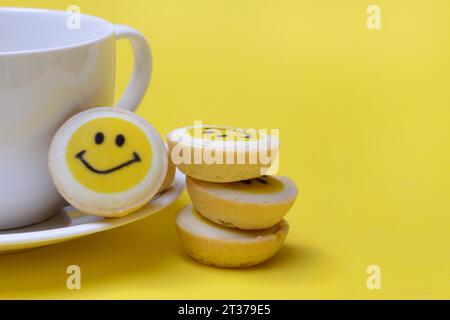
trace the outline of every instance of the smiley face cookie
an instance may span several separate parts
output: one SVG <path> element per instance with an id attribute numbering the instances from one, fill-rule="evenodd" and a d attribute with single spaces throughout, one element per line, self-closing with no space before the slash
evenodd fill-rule
<path id="1" fill-rule="evenodd" d="M 171 158 L 175 165 L 185 174 L 199 180 L 224 183 L 250 179 L 263 175 L 269 170 L 277 158 L 279 146 L 278 138 L 261 131 L 222 126 L 201 125 L 176 129 L 168 134 L 167 138 L 171 154 Z"/>
<path id="2" fill-rule="evenodd" d="M 69 119 L 57 132 L 52 142 L 49 153 L 49 169 L 56 188 L 69 203 L 80 210 L 91 214 L 110 217 L 120 217 L 140 208 L 144 205 L 154 196 L 161 186 L 167 171 L 167 159 L 165 146 L 157 131 L 145 120 L 133 113 L 116 108 L 102 107 L 82 112 Z"/>
<path id="3" fill-rule="evenodd" d="M 189 204 L 177 214 L 176 221 L 176 227 L 182 246 L 186 252 L 188 254 L 199 262 L 220 267 L 227 267 L 231 268 L 252 266 L 263 262 L 274 256 L 282 246 L 288 233 L 289 227 L 288 223 L 284 219 L 273 227 L 262 230 L 252 231 L 248 231 L 226 228 L 212 223 L 205 219 Z"/>
<path id="4" fill-rule="evenodd" d="M 187 177 L 186 182 L 187 190 L 194 206 L 200 213 L 203 216 L 209 220 L 225 227 L 236 228 L 247 230 L 265 229 L 274 225 L 281 221 L 293 204 L 297 196 L 298 192 L 294 182 L 286 176 L 262 176 L 254 179 L 224 184 L 202 181 Z"/>

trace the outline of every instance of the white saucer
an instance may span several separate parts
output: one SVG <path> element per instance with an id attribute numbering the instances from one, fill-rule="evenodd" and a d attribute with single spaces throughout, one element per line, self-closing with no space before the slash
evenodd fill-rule
<path id="1" fill-rule="evenodd" d="M 0 254 L 10 253 L 49 245 L 71 240 L 76 238 L 122 226 L 132 222 L 140 220 L 149 216 L 159 211 L 173 203 L 180 195 L 185 187 L 185 180 L 184 175 L 177 171 L 173 186 L 153 199 L 143 208 L 127 216 L 120 218 L 106 218 L 88 215 L 81 212 L 71 207 L 66 207 L 59 213 L 44 222 L 27 227 L 2 231 L 0 231 Z"/>

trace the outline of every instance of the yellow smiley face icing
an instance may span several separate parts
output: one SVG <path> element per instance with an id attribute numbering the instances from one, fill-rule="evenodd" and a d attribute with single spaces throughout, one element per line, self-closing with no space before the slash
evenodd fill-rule
<path id="1" fill-rule="evenodd" d="M 52 142 L 49 153 L 49 169 L 56 188 L 69 203 L 80 210 L 91 214 L 110 217 L 120 217 L 138 209 L 147 203 L 159 190 L 165 178 L 168 164 L 166 147 L 158 133 L 148 122 L 131 112 L 115 108 L 103 107 L 89 110 L 78 114 L 71 118 L 59 129 Z"/>
<path id="2" fill-rule="evenodd" d="M 235 128 L 235 127 L 212 125 L 202 125 L 175 129 L 167 135 L 167 139 L 170 151 L 171 159 L 178 169 L 188 176 L 204 181 L 225 183 L 255 178 L 265 174 L 272 168 L 278 157 L 279 143 L 278 137 L 256 130 Z"/>

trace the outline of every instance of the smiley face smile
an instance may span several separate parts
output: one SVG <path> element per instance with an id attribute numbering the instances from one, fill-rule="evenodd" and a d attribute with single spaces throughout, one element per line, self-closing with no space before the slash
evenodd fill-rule
<path id="1" fill-rule="evenodd" d="M 104 170 L 100 170 L 95 168 L 87 161 L 83 157 L 86 152 L 86 150 L 82 150 L 82 151 L 77 154 L 76 154 L 75 158 L 79 159 L 87 169 L 95 173 L 100 174 L 108 174 L 114 172 L 131 165 L 136 162 L 140 162 L 141 160 L 140 156 L 135 152 L 133 152 L 133 158 L 130 160 L 112 168 Z"/>

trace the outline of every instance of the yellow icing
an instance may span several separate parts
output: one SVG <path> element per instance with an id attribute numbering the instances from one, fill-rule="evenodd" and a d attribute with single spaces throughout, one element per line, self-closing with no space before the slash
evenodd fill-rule
<path id="1" fill-rule="evenodd" d="M 205 140 L 233 141 L 255 141 L 259 139 L 256 130 L 247 130 L 236 128 L 229 127 L 231 128 L 208 126 L 202 127 L 192 127 L 187 130 L 188 134 L 193 137 Z"/>
<path id="2" fill-rule="evenodd" d="M 95 119 L 84 124 L 77 129 L 69 140 L 66 151 L 66 160 L 70 171 L 78 182 L 85 187 L 99 193 L 109 193 L 122 192 L 132 188 L 141 182 L 147 174 L 151 166 L 152 156 L 151 144 L 143 131 L 133 123 L 122 119 L 110 117 Z"/>
<path id="3" fill-rule="evenodd" d="M 272 177 L 268 176 L 257 178 L 244 181 L 235 182 L 227 184 L 226 188 L 237 191 L 256 194 L 268 194 L 277 193 L 283 190 L 284 186 L 282 182 Z"/>

